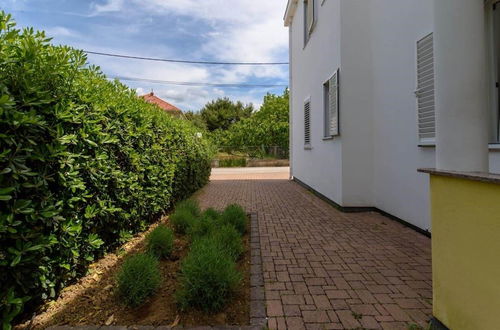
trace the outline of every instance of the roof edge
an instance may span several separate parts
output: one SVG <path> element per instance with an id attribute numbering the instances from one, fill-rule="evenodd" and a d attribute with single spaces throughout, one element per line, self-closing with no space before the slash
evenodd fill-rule
<path id="1" fill-rule="evenodd" d="M 286 27 L 290 26 L 291 23 L 296 11 L 298 3 L 299 0 L 288 0 L 288 1 L 284 18 L 284 24 Z"/>

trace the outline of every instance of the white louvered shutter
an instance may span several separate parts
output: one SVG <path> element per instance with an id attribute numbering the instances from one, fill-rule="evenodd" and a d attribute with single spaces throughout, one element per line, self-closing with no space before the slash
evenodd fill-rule
<path id="1" fill-rule="evenodd" d="M 434 58 L 433 35 L 432 33 L 417 42 L 417 89 L 415 93 L 417 98 L 418 118 L 418 131 L 420 142 L 433 142 L 435 139 L 436 128 L 435 121 L 435 90 L 434 85 L 435 81 L 434 68 Z"/>
<path id="2" fill-rule="evenodd" d="M 311 33 L 314 25 L 315 15 L 315 8 L 314 2 L 315 4 L 315 0 L 308 0 L 307 3 L 307 14 L 308 32 Z"/>
<path id="3" fill-rule="evenodd" d="M 310 135 L 310 100 L 306 100 L 304 104 L 304 144 L 306 145 L 310 145 L 311 140 Z"/>
<path id="4" fill-rule="evenodd" d="M 328 116 L 329 120 L 329 136 L 335 136 L 339 135 L 339 70 L 337 70 L 334 75 L 330 78 L 329 83 L 329 112 Z"/>

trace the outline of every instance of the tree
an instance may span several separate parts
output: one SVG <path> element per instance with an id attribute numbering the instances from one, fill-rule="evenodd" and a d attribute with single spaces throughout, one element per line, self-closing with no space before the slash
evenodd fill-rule
<path id="1" fill-rule="evenodd" d="M 210 131 L 214 131 L 218 129 L 226 130 L 234 124 L 245 118 L 247 118 L 251 116 L 254 110 L 253 105 L 249 104 L 245 105 L 240 101 L 234 102 L 228 98 L 219 98 L 206 104 L 201 110 L 200 113 L 201 117 L 205 123 L 208 130 Z"/>
<path id="2" fill-rule="evenodd" d="M 184 113 L 185 118 L 189 121 L 196 127 L 203 131 L 205 131 L 207 130 L 207 126 L 200 113 L 198 112 L 189 111 Z"/>
<path id="3" fill-rule="evenodd" d="M 252 116 L 242 120 L 235 124 L 226 132 L 224 140 L 229 146 L 240 148 L 246 147 L 277 146 L 284 150 L 288 150 L 289 144 L 289 92 L 287 88 L 282 95 L 268 94 L 264 97 L 264 101 L 262 106 L 259 111 L 254 112 Z"/>

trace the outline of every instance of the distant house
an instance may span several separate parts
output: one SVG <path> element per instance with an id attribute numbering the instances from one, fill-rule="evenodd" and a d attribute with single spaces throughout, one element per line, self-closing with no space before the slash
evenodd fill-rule
<path id="1" fill-rule="evenodd" d="M 182 110 L 171 104 L 154 95 L 154 94 L 155 93 L 151 92 L 149 93 L 141 96 L 146 102 L 157 105 L 158 106 L 165 111 L 170 114 L 176 117 L 182 117 L 183 115 Z"/>

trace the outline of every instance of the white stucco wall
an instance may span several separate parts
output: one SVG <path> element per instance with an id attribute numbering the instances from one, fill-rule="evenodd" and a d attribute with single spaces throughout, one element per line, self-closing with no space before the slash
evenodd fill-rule
<path id="1" fill-rule="evenodd" d="M 418 168 L 435 167 L 434 148 L 423 148 L 418 146 L 416 99 L 414 93 L 416 86 L 416 42 L 433 31 L 433 0 L 410 0 L 402 1 L 370 0 L 372 7 L 371 31 L 373 63 L 374 161 L 374 205 L 380 209 L 424 229 L 430 228 L 428 175 L 416 172 Z"/>
<path id="2" fill-rule="evenodd" d="M 318 17 L 316 26 L 306 47 L 304 47 L 303 32 L 303 2 L 300 0 L 291 27 L 291 40 L 290 44 L 292 87 L 291 101 L 292 141 L 292 175 L 315 189 L 337 203 L 342 204 L 342 160 L 340 139 L 323 141 L 323 85 L 340 65 L 340 8 L 339 10 L 340 0 L 328 0 L 321 6 L 317 8 Z M 307 97 L 311 97 L 311 150 L 304 150 L 304 116 L 303 107 L 304 101 Z"/>
<path id="3" fill-rule="evenodd" d="M 301 0 L 291 25 L 291 39 L 290 48 L 292 85 L 292 175 L 342 206 L 374 206 L 425 230 L 430 228 L 428 175 L 418 173 L 417 168 L 436 167 L 434 147 L 418 147 L 416 99 L 414 93 L 416 86 L 416 41 L 434 31 L 434 0 L 326 0 L 321 7 L 321 0 L 317 0 L 318 16 L 317 24 L 307 46 L 303 48 L 303 9 Z M 323 141 L 323 94 L 322 83 L 340 66 L 340 128 L 341 136 L 329 141 Z M 303 102 L 307 96 L 311 97 L 311 128 L 312 150 L 304 150 L 304 129 Z M 490 151 L 490 172 L 500 173 L 500 151 Z"/>

